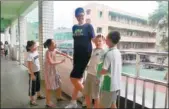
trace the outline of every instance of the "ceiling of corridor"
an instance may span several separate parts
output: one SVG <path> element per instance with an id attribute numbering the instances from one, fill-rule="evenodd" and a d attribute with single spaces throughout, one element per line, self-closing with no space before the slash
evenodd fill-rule
<path id="1" fill-rule="evenodd" d="M 33 2 L 32 0 L 28 0 L 24 1 L 23 0 L 17 1 L 12 0 L 10 1 L 1 1 L 1 31 L 8 26 L 11 22 L 12 21 L 16 19 L 17 19 L 17 17 L 25 11 Z"/>

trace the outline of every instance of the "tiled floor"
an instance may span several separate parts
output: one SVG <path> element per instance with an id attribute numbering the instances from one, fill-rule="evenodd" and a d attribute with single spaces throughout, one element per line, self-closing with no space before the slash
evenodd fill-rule
<path id="1" fill-rule="evenodd" d="M 26 71 L 26 68 L 18 63 L 18 62 L 6 60 L 3 58 L 1 58 L 1 107 L 4 108 L 30 108 L 29 104 L 28 89 L 28 75 Z M 56 102 L 55 94 L 56 93 L 52 92 L 52 101 L 56 104 L 58 108 L 64 108 L 69 102 L 70 100 L 71 99 L 66 96 L 64 96 L 66 99 L 66 101 Z M 45 106 L 45 100 L 40 100 L 42 101 L 38 101 L 39 106 L 33 107 L 34 108 L 44 108 Z M 44 87 L 42 83 L 42 92 L 44 92 Z M 80 108 L 80 103 L 79 106 Z"/>

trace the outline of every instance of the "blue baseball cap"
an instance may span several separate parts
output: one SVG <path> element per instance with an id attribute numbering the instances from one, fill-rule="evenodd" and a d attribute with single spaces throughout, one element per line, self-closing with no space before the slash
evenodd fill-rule
<path id="1" fill-rule="evenodd" d="M 76 9 L 75 12 L 75 17 L 77 17 L 82 13 L 84 13 L 84 9 L 80 7 Z"/>

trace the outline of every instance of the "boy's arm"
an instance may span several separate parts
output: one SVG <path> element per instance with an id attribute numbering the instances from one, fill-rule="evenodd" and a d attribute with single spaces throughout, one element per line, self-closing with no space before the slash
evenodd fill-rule
<path id="1" fill-rule="evenodd" d="M 111 63 L 111 60 L 108 54 L 107 54 L 104 60 L 101 72 L 99 73 L 102 75 L 106 74 L 107 73 Z"/>

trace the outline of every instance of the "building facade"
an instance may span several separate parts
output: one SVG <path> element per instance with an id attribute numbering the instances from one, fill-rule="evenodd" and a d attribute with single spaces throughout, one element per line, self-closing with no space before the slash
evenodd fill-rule
<path id="1" fill-rule="evenodd" d="M 155 51 L 156 35 L 156 34 L 152 28 L 147 24 L 147 20 L 144 18 L 137 15 L 132 14 L 111 8 L 102 4 L 90 3 L 92 4 L 89 4 L 84 7 L 85 11 L 85 19 L 87 23 L 91 23 L 93 26 L 96 34 L 101 33 L 105 36 L 107 35 L 109 31 L 111 31 L 116 30 L 120 32 L 121 36 L 121 41 L 118 45 L 119 50 L 123 50 L 128 51 L 126 50 L 133 51 Z M 128 57 L 127 55 L 125 59 L 130 59 L 136 58 L 135 55 L 130 54 Z M 73 22 L 76 23 L 77 23 L 75 16 Z"/>

